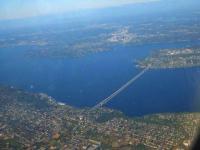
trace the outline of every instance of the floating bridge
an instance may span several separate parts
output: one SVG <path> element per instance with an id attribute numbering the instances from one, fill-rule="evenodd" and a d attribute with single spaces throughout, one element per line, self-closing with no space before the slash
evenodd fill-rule
<path id="1" fill-rule="evenodd" d="M 116 91 L 113 93 L 108 97 L 103 100 L 92 108 L 92 109 L 96 109 L 101 107 L 108 103 L 109 102 L 115 97 L 123 91 L 129 86 L 132 84 L 138 79 L 147 71 L 149 70 L 150 66 L 149 66 L 144 69 L 138 74 L 131 79 Z"/>

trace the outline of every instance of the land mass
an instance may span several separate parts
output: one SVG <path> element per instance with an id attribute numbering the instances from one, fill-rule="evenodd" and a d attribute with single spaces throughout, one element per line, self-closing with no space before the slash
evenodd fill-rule
<path id="1" fill-rule="evenodd" d="M 172 113 L 148 115 L 147 116 L 130 118 L 125 116 L 119 111 L 103 108 L 92 110 L 88 108 L 82 109 L 75 108 L 58 102 L 51 97 L 43 93 L 37 94 L 29 93 L 18 89 L 0 86 L 0 149 L 79 149 L 93 150 L 98 149 L 167 149 L 174 149 L 178 148 L 189 149 L 195 137 L 200 125 L 200 113 Z"/>
<path id="2" fill-rule="evenodd" d="M 196 67 L 200 67 L 200 48 L 195 47 L 191 48 L 184 48 L 170 49 L 166 49 L 155 52 L 153 55 L 146 58 L 145 59 L 138 62 L 138 66 L 142 68 L 150 67 L 152 69 L 172 68 L 177 68 Z"/>
<path id="3" fill-rule="evenodd" d="M 183 15 L 173 16 L 177 19 L 172 19 L 171 14 L 164 16 L 158 14 L 154 16 L 144 19 L 133 18 L 129 15 L 126 19 L 120 17 L 119 19 L 109 18 L 105 18 L 101 21 L 97 19 L 92 19 L 88 22 L 82 21 L 78 21 L 66 22 L 66 20 L 54 20 L 50 23 L 32 27 L 26 26 L 22 28 L 15 28 L 8 31 L 1 30 L 0 39 L 0 49 L 11 49 L 13 48 L 24 55 L 31 58 L 54 58 L 79 57 L 94 53 L 100 53 L 100 52 L 113 50 L 117 47 L 122 46 L 125 48 L 128 46 L 165 43 L 165 44 L 185 42 L 186 43 L 193 41 L 199 42 L 200 38 L 200 23 L 199 14 L 195 11 L 187 15 Z M 59 22 L 61 23 L 54 23 Z"/>

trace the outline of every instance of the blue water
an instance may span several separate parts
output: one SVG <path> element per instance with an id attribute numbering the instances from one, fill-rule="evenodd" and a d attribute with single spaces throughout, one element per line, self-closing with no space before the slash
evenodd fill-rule
<path id="1" fill-rule="evenodd" d="M 56 58 L 31 58 L 23 54 L 29 47 L 25 47 L 4 49 L 0 49 L 0 84 L 4 85 L 8 85 L 34 92 L 41 92 L 46 93 L 60 101 L 76 107 L 91 107 L 93 106 L 108 96 L 142 70 L 135 67 L 134 61 L 145 57 L 153 51 L 161 48 L 180 47 L 187 44 L 185 43 L 177 43 L 175 44 L 157 44 L 151 45 L 125 46 L 116 47 L 111 51 L 93 54 L 78 58 L 64 58 L 60 59 Z M 122 111 L 126 114 L 132 116 L 146 115 L 147 114 L 169 112 L 183 112 L 200 111 L 200 68 L 192 68 L 188 69 L 155 70 L 148 71 L 137 81 L 106 105 L 109 107 Z"/>

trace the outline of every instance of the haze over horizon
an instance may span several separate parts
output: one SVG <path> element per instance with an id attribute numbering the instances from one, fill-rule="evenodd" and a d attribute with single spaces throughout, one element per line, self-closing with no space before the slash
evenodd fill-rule
<path id="1" fill-rule="evenodd" d="M 14 0 L 4 1 L 0 0 L 0 20 L 11 19 L 16 19 L 32 17 L 37 16 L 53 14 L 65 13 L 70 12 L 82 10 L 93 9 L 104 8 L 111 7 L 115 7 L 129 4 L 142 3 L 147 3 L 161 1 L 159 0 L 108 0 L 110 1 L 104 0 L 83 0 L 85 1 L 79 0 L 75 1 L 69 0 L 59 0 L 55 1 L 49 0 L 37 0 L 33 1 L 27 0 Z"/>

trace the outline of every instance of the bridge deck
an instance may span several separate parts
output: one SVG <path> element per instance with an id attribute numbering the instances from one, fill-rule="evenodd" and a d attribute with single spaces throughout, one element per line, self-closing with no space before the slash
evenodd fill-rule
<path id="1" fill-rule="evenodd" d="M 92 108 L 95 109 L 101 107 L 110 101 L 116 96 L 119 94 L 129 86 L 133 83 L 145 73 L 150 67 L 148 67 L 146 68 L 140 72 L 140 73 L 135 76 L 130 80 L 126 83 L 120 88 L 116 91 L 110 95 L 110 96 L 103 100 Z"/>

